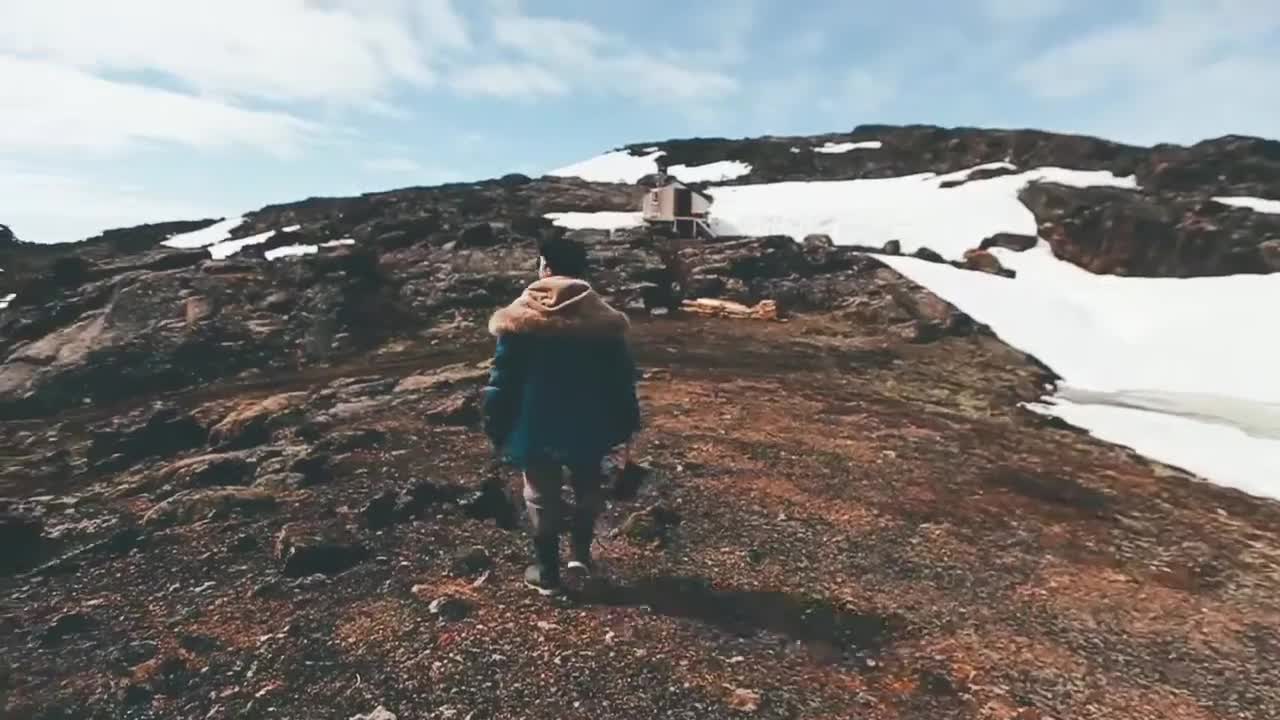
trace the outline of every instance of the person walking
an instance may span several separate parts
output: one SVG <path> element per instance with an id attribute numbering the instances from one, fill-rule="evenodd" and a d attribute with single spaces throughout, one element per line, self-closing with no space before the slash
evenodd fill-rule
<path id="1" fill-rule="evenodd" d="M 582 245 L 564 237 L 543 242 L 539 249 L 539 277 L 511 304 L 493 314 L 488 328 L 497 341 L 489 381 L 483 392 L 484 429 L 501 457 L 523 471 L 523 494 L 531 526 L 535 562 L 526 569 L 525 583 L 545 596 L 560 593 L 560 539 L 564 518 L 561 493 L 566 468 L 574 491 L 574 510 L 568 519 L 572 550 L 568 570 L 589 574 L 593 568 L 591 555 L 596 520 L 603 503 L 603 459 L 615 448 L 629 442 L 640 426 L 640 411 L 635 388 L 636 370 L 627 339 L 630 324 L 626 315 L 609 306 L 586 281 L 587 255 Z"/>

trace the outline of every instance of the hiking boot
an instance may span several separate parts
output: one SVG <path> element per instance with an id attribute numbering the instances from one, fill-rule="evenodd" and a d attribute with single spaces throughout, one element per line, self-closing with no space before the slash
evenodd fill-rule
<path id="1" fill-rule="evenodd" d="M 593 564 L 591 559 L 588 554 L 587 556 L 573 559 L 567 565 L 567 571 L 576 576 L 583 577 L 590 577 L 593 572 Z"/>
<path id="2" fill-rule="evenodd" d="M 562 590 L 557 572 L 547 570 L 539 564 L 533 564 L 526 569 L 524 577 L 526 585 L 540 594 L 547 597 L 555 596 L 561 594 Z"/>

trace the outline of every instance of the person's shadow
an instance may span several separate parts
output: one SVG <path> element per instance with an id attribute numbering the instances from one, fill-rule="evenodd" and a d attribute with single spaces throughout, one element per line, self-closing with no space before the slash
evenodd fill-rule
<path id="1" fill-rule="evenodd" d="M 615 585 L 601 578 L 590 582 L 573 598 L 579 602 L 618 607 L 647 607 L 664 616 L 694 620 L 743 637 L 751 637 L 763 632 L 778 634 L 802 644 L 819 659 L 833 661 L 852 654 L 880 650 L 902 626 L 901 618 L 855 612 L 835 605 L 823 599 L 793 595 L 775 591 L 749 591 L 713 588 L 708 581 L 700 578 L 659 576 L 624 585 Z"/>

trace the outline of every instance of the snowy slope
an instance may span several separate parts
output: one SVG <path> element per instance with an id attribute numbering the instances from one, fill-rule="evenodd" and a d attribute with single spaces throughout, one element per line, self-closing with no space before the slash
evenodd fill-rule
<path id="1" fill-rule="evenodd" d="M 1242 207 L 1251 209 L 1257 212 L 1280 214 L 1280 200 L 1243 196 L 1219 196 L 1212 199 L 1218 202 L 1238 207 Z"/>
<path id="2" fill-rule="evenodd" d="M 969 183 L 953 188 L 942 188 L 945 182 L 963 179 L 972 169 L 945 175 L 927 173 L 893 178 L 811 182 L 793 182 L 711 188 L 715 201 L 712 207 L 713 227 L 722 235 L 764 235 L 781 234 L 801 238 L 810 233 L 828 233 L 837 244 L 882 245 L 889 240 L 899 239 L 906 254 L 926 246 L 950 259 L 961 259 L 965 251 L 979 245 L 982 240 L 999 231 L 1035 235 L 1037 231 L 1035 217 L 1017 198 L 1018 191 L 1031 181 L 1045 181 L 1082 187 L 1102 185 L 1135 189 L 1137 181 L 1131 177 L 1119 178 L 1106 171 L 1082 171 L 1048 167 Z M 1001 163 L 981 167 L 1012 167 Z"/>
<path id="3" fill-rule="evenodd" d="M 645 176 L 658 172 L 657 159 L 665 155 L 665 151 L 655 150 L 643 156 L 634 156 L 624 150 L 607 153 L 586 161 L 551 171 L 548 175 L 560 177 L 578 177 L 592 182 L 635 183 Z M 720 161 L 697 166 L 675 165 L 668 167 L 669 174 L 685 182 L 726 182 L 749 174 L 753 170 L 749 164 L 737 161 Z"/>
<path id="4" fill-rule="evenodd" d="M 546 217 L 552 220 L 555 225 L 569 229 L 587 229 L 610 230 L 630 228 L 639 226 L 643 224 L 643 217 L 641 212 L 621 212 L 603 211 L 601 212 L 577 212 L 547 213 Z"/>
<path id="5" fill-rule="evenodd" d="M 247 219 L 243 217 L 232 217 L 223 221 L 197 231 L 175 235 L 164 241 L 162 245 L 175 248 L 190 249 L 204 247 L 226 240 L 232 230 L 233 230 Z"/>
<path id="6" fill-rule="evenodd" d="M 870 150 L 881 149 L 884 144 L 880 141 L 864 141 L 860 142 L 847 142 L 839 143 L 829 142 L 820 147 L 814 149 L 814 152 L 824 154 L 841 154 L 856 150 Z"/>
<path id="7" fill-rule="evenodd" d="M 1280 274 L 1180 279 L 1098 276 L 1053 256 L 1044 241 L 1024 254 L 996 248 L 997 257 L 1018 276 L 1010 279 L 907 257 L 885 256 L 884 262 L 990 327 L 1006 342 L 1037 357 L 1063 378 L 1058 394 L 1033 409 L 1060 416 L 1106 440 L 1128 446 L 1156 460 L 1182 467 L 1220 484 L 1280 499 L 1280 371 L 1280 334 L 1232 322 L 1264 308 L 1280 307 Z M 997 232 L 1037 235 L 1036 218 L 1016 197 L 1026 183 L 1043 181 L 1080 186 L 1138 187 L 1135 179 L 1099 172 L 1044 167 L 944 189 L 943 183 L 966 178 L 972 169 L 946 175 L 924 174 L 882 179 L 711 187 L 713 224 L 721 234 L 749 235 L 826 233 L 838 244 L 878 246 L 899 239 L 906 254 L 925 246 L 953 260 Z M 612 226 L 618 214 L 576 214 L 574 227 Z M 1263 210 L 1270 205 L 1255 198 L 1235 198 L 1237 204 Z M 1004 162 L 982 167 L 1016 169 Z"/>

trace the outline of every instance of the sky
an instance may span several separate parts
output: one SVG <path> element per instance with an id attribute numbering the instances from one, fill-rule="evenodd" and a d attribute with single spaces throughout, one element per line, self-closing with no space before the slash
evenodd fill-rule
<path id="1" fill-rule="evenodd" d="M 1280 75 L 1280 3 L 1273 0 L 911 0 L 844 2 L 829 0 L 650 0 L 646 3 L 578 0 L 0 0 L 0 220 L 26 241 L 52 242 L 82 239 L 104 229 L 162 220 L 233 216 L 271 203 L 493 177 L 514 171 L 535 175 L 629 143 L 681 137 L 837 133 L 865 123 L 1030 127 L 1091 134 L 1139 144 L 1187 143 L 1231 133 L 1280 137 L 1280 94 L 1270 89 Z"/>

